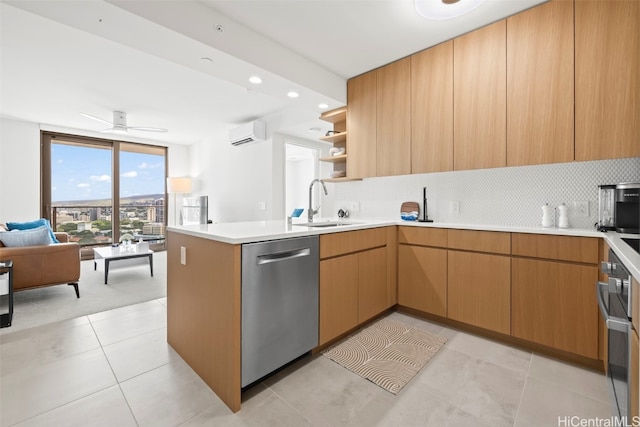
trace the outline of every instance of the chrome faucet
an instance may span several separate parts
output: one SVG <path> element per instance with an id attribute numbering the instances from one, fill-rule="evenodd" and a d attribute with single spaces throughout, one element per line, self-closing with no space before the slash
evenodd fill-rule
<path id="1" fill-rule="evenodd" d="M 326 195 L 328 194 L 327 189 L 324 182 L 322 180 L 318 179 L 314 179 L 311 183 L 309 187 L 309 194 L 308 217 L 308 222 L 311 223 L 313 222 L 313 218 L 316 213 L 318 213 L 319 207 L 319 206 L 314 209 L 312 206 L 312 190 L 313 186 L 316 182 L 320 182 L 322 185 L 324 192 L 325 196 Z"/>

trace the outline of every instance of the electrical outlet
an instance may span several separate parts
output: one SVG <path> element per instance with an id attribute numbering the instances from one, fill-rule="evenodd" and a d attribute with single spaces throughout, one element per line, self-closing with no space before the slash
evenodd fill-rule
<path id="1" fill-rule="evenodd" d="M 261 210 L 266 210 L 266 202 L 259 202 L 258 205 L 258 209 Z"/>
<path id="2" fill-rule="evenodd" d="M 350 205 L 350 209 L 348 209 L 352 212 L 359 212 L 360 210 L 360 203 L 358 202 L 351 202 Z"/>
<path id="3" fill-rule="evenodd" d="M 450 204 L 450 213 L 455 214 L 459 214 L 460 212 L 460 202 L 458 201 L 451 201 Z"/>
<path id="4" fill-rule="evenodd" d="M 588 217 L 589 215 L 589 202 L 587 201 L 574 201 L 575 212 L 575 216 L 578 217 Z"/>

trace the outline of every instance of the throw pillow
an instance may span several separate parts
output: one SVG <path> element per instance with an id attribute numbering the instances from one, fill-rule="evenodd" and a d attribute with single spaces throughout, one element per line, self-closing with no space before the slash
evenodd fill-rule
<path id="1" fill-rule="evenodd" d="M 37 228 L 42 227 L 47 227 L 49 231 L 50 241 L 49 243 L 60 243 L 57 239 L 53 233 L 49 220 L 44 218 L 33 221 L 25 222 L 7 222 L 6 225 L 9 230 L 25 230 Z"/>
<path id="2" fill-rule="evenodd" d="M 0 241 L 7 247 L 36 246 L 43 245 L 47 245 L 51 243 L 48 227 L 42 227 L 24 230 L 16 230 L 4 232 L 0 232 Z"/>

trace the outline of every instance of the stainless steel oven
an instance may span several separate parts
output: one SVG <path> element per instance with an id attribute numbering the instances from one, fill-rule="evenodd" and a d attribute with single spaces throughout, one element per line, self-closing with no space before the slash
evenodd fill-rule
<path id="1" fill-rule="evenodd" d="M 611 249 L 609 255 L 609 262 L 601 262 L 601 271 L 608 275 L 608 282 L 597 282 L 597 294 L 599 307 L 607 328 L 608 339 L 607 358 L 608 362 L 607 371 L 610 387 L 620 419 L 625 422 L 629 421 L 630 395 L 630 370 L 631 348 L 630 342 L 632 325 L 631 320 L 631 277 L 629 272 Z"/>

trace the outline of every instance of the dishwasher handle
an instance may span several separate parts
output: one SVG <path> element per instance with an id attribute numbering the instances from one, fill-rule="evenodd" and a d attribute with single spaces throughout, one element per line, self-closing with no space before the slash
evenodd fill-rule
<path id="1" fill-rule="evenodd" d="M 597 299 L 600 311 L 604 319 L 607 329 L 621 332 L 625 333 L 629 333 L 631 327 L 631 323 L 626 319 L 610 316 L 607 308 L 604 301 L 605 296 L 604 295 L 609 289 L 609 284 L 602 282 L 597 282 L 596 287 Z"/>
<path id="2" fill-rule="evenodd" d="M 301 257 L 309 256 L 311 252 L 310 248 L 302 248 L 304 249 L 299 249 L 281 252 L 262 255 L 257 256 L 257 265 L 262 265 L 270 263 L 278 262 Z"/>

